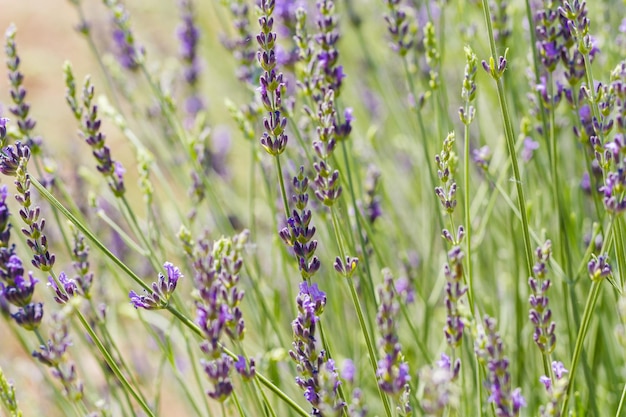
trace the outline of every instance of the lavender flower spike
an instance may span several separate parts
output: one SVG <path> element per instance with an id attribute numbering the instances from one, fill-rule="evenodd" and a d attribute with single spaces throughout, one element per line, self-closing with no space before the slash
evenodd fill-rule
<path id="1" fill-rule="evenodd" d="M 502 340 L 497 332 L 496 325 L 496 321 L 492 318 L 485 316 L 483 321 L 484 327 L 478 324 L 478 334 L 475 343 L 475 352 L 480 362 L 486 366 L 488 372 L 485 383 L 490 394 L 488 402 L 493 403 L 496 410 L 496 415 L 500 417 L 517 417 L 522 407 L 526 405 L 525 400 L 519 388 L 512 390 L 511 385 L 511 377 L 508 369 L 509 361 L 504 354 L 504 346 Z"/>
<path id="2" fill-rule="evenodd" d="M 548 395 L 548 403 L 539 407 L 540 417 L 561 417 L 561 405 L 562 401 L 565 397 L 569 380 L 567 375 L 568 371 L 561 362 L 554 361 L 552 364 L 552 369 L 554 373 L 555 379 L 553 382 L 550 377 L 544 375 L 538 379 L 544 385 Z"/>
<path id="3" fill-rule="evenodd" d="M 29 160 L 31 153 L 29 147 L 22 144 L 19 140 L 14 145 L 10 145 L 2 149 L 0 153 L 0 172 L 7 176 L 16 176 L 18 167 L 22 159 Z"/>
<path id="4" fill-rule="evenodd" d="M 376 318 L 381 337 L 378 343 L 382 356 L 378 363 L 376 374 L 380 389 L 391 396 L 396 403 L 401 415 L 410 415 L 411 409 L 408 399 L 410 391 L 410 376 L 408 363 L 404 361 L 404 357 L 401 351 L 402 347 L 400 343 L 396 327 L 400 308 L 397 291 L 390 270 L 383 270 L 384 282 L 379 288 L 379 310 Z"/>
<path id="5" fill-rule="evenodd" d="M 7 133 L 7 129 L 6 124 L 8 123 L 9 119 L 2 117 L 0 117 L 0 148 L 4 148 L 5 144 L 5 140 Z"/>
<path id="6" fill-rule="evenodd" d="M 113 40 L 117 48 L 116 52 L 120 65 L 125 68 L 132 71 L 137 70 L 143 61 L 145 53 L 143 47 L 136 45 L 135 39 L 130 27 L 129 20 L 129 15 L 122 3 L 118 0 L 104 0 L 104 5 L 112 12 L 113 22 L 115 28 L 113 32 Z"/>
<path id="7" fill-rule="evenodd" d="M 276 0 L 262 0 L 261 7 L 263 14 L 258 20 L 262 30 L 256 38 L 261 49 L 257 52 L 257 59 L 264 72 L 260 77 L 260 86 L 261 100 L 267 112 L 264 122 L 265 131 L 259 141 L 266 152 L 273 156 L 277 156 L 284 152 L 288 139 L 285 131 L 287 120 L 281 113 L 282 109 L 282 95 L 286 87 L 282 73 L 278 72 L 276 56 L 276 33 L 272 31 L 274 22 L 272 15 Z"/>
<path id="8" fill-rule="evenodd" d="M 148 293 L 145 295 L 140 295 L 131 290 L 129 293 L 129 297 L 133 305 L 136 309 L 140 308 L 148 310 L 162 309 L 167 307 L 168 302 L 176 287 L 179 279 L 183 277 L 179 269 L 171 263 L 167 262 L 163 265 L 167 274 L 167 282 L 164 275 L 160 272 L 157 282 L 152 283 L 152 293 Z"/>
<path id="9" fill-rule="evenodd" d="M 296 383 L 304 392 L 304 397 L 313 406 L 312 415 L 321 416 L 324 410 L 331 416 L 347 405 L 339 399 L 338 392 L 339 383 L 338 375 L 333 362 L 327 357 L 327 353 L 320 348 L 316 333 L 317 324 L 326 304 L 326 294 L 318 288 L 316 284 L 309 285 L 305 280 L 300 285 L 300 291 L 296 299 L 298 311 L 298 316 L 292 323 L 294 337 L 293 348 L 289 353 L 291 358 L 296 362 L 299 375 L 296 379 Z"/>
<path id="10" fill-rule="evenodd" d="M 529 302 L 531 306 L 529 314 L 531 321 L 535 327 L 533 338 L 542 353 L 548 354 L 552 353 L 556 345 L 555 324 L 551 319 L 552 313 L 548 305 L 549 301 L 547 294 L 552 282 L 546 278 L 547 264 L 551 255 L 551 241 L 547 240 L 543 245 L 537 248 L 536 253 L 537 262 L 533 268 L 534 277 L 529 277 L 529 285 L 532 293 L 529 298 Z"/>
<path id="11" fill-rule="evenodd" d="M 10 93 L 14 106 L 10 107 L 9 111 L 16 116 L 20 140 L 26 144 L 34 154 L 38 154 L 42 141 L 40 137 L 33 136 L 33 132 L 36 122 L 29 116 L 30 106 L 25 100 L 28 91 L 23 87 L 24 79 L 24 75 L 19 71 L 20 61 L 15 40 L 16 30 L 15 25 L 10 25 L 6 32 L 5 39 L 5 49 L 7 57 L 6 63 L 9 74 L 9 79 L 11 88 Z"/>

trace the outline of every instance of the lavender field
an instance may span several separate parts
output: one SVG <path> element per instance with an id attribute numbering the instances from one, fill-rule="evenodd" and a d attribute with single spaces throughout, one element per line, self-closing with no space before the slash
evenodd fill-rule
<path id="1" fill-rule="evenodd" d="M 454 0 L 224 0 L 15 2 L 0 0 L 6 75 L 0 101 L 0 416 L 352 416 L 626 416 L 626 77 L 626 1 Z"/>

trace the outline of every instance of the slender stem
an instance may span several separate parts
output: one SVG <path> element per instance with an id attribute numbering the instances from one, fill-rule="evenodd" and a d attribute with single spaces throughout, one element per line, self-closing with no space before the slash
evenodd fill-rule
<path id="1" fill-rule="evenodd" d="M 284 178 L 283 174 L 279 155 L 276 155 L 275 159 L 276 163 L 277 174 L 280 186 L 282 199 L 285 215 L 285 219 L 288 219 L 290 217 L 290 213 L 289 208 L 288 199 L 284 182 Z"/>
<path id="2" fill-rule="evenodd" d="M 623 389 L 620 397 L 620 401 L 616 412 L 614 417 L 618 417 L 622 415 L 622 410 L 626 401 L 626 382 Z"/>
<path id="3" fill-rule="evenodd" d="M 126 391 L 128 391 L 139 404 L 146 414 L 151 417 L 155 417 L 156 415 L 143 398 L 134 388 L 125 377 L 108 351 L 104 346 L 87 321 L 78 308 L 75 308 L 74 310 L 79 320 L 100 352 L 103 356 L 110 368 L 124 387 Z"/>
<path id="4" fill-rule="evenodd" d="M 472 236 L 472 229 L 470 213 L 470 149 L 469 124 L 464 124 L 464 152 L 465 156 L 464 167 L 464 186 L 465 224 L 466 238 L 466 255 L 467 263 L 466 272 L 468 291 L 467 290 L 470 313 L 474 316 L 475 313 L 473 288 L 471 252 L 472 248 L 471 242 Z M 469 102 L 466 106 L 466 111 L 469 112 Z"/>
<path id="5" fill-rule="evenodd" d="M 360 325 L 365 338 L 370 360 L 373 370 L 375 379 L 377 378 L 376 373 L 377 369 L 376 356 L 373 346 L 373 343 L 367 330 L 357 293 L 352 279 L 348 278 L 347 280 L 353 302 L 355 306 L 359 322 Z M 377 383 L 379 394 L 383 400 L 383 404 L 385 408 L 386 416 L 391 417 L 391 409 L 387 397 L 383 393 L 379 385 Z"/>
<path id="6" fill-rule="evenodd" d="M 584 341 L 600 291 L 602 281 L 593 281 L 586 303 L 580 328 L 578 334 L 572 360 L 567 390 L 561 409 L 561 415 L 567 415 L 568 404 L 574 385 L 575 375 L 580 357 L 583 347 Z"/>
<path id="7" fill-rule="evenodd" d="M 503 120 L 508 151 L 513 170 L 518 199 L 519 210 L 522 218 L 522 228 L 526 259 L 527 275 L 531 277 L 532 271 L 533 259 L 525 199 L 520 172 L 515 149 L 515 138 L 511 120 L 505 96 L 503 81 L 501 77 L 495 79 L 497 88 L 498 97 Z M 482 5 L 484 16 L 488 31 L 492 58 L 495 62 L 497 58 L 497 54 L 488 0 L 482 0 Z"/>

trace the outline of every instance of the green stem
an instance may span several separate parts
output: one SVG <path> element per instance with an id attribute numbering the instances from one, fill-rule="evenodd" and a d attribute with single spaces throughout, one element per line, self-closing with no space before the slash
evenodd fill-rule
<path id="1" fill-rule="evenodd" d="M 584 341 L 600 291 L 602 281 L 593 281 L 586 303 L 581 324 L 576 341 L 575 349 L 573 354 L 567 390 L 561 409 L 561 415 L 567 415 L 568 403 L 570 397 L 574 386 L 575 375 L 580 357 L 583 347 Z"/>
<path id="2" fill-rule="evenodd" d="M 624 384 L 624 389 L 623 387 L 622 393 L 620 397 L 620 401 L 616 412 L 615 417 L 619 417 L 622 416 L 622 409 L 623 409 L 626 398 L 626 384 Z"/>
<path id="3" fill-rule="evenodd" d="M 100 352 L 103 356 L 110 368 L 124 387 L 126 391 L 130 393 L 144 411 L 149 417 L 155 417 L 156 415 L 143 398 L 134 388 L 125 377 L 108 351 L 104 346 L 87 321 L 78 308 L 75 308 L 74 310 L 79 320 Z"/>
<path id="4" fill-rule="evenodd" d="M 282 199 L 285 215 L 285 219 L 289 219 L 290 215 L 288 199 L 284 182 L 284 178 L 279 155 L 276 155 L 275 160 L 276 164 L 277 174 L 280 186 Z"/>
<path id="5" fill-rule="evenodd" d="M 471 242 L 472 234 L 472 229 L 470 213 L 470 149 L 469 124 L 464 124 L 464 152 L 465 156 L 464 167 L 464 194 L 465 216 L 466 248 L 467 270 L 466 274 L 467 280 L 468 290 L 467 292 L 470 311 L 473 317 L 475 314 L 472 272 L 471 252 L 472 248 Z M 469 114 L 469 103 L 466 104 L 466 114 Z M 455 233 L 453 229 L 451 233 Z"/>
<path id="6" fill-rule="evenodd" d="M 376 374 L 377 369 L 376 356 L 371 338 L 367 329 L 356 290 L 352 279 L 348 277 L 347 281 L 349 286 L 350 292 L 357 314 L 360 326 L 365 338 L 367 348 L 375 379 L 377 379 Z M 391 417 L 391 409 L 387 398 L 383 393 L 377 383 L 378 390 L 384 405 L 387 417 Z"/>
<path id="7" fill-rule="evenodd" d="M 513 170 L 518 199 L 519 210 L 522 218 L 522 228 L 526 259 L 527 275 L 532 276 L 533 258 L 525 200 L 521 177 L 515 149 L 515 138 L 510 116 L 505 96 L 503 81 L 501 76 L 494 80 L 496 83 L 499 103 L 503 120 L 508 151 Z M 490 46 L 493 61 L 497 61 L 497 54 L 488 0 L 482 0 L 482 6 L 489 36 Z"/>

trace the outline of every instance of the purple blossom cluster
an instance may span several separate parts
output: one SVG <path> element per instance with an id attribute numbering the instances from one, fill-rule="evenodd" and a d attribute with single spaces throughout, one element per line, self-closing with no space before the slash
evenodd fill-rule
<path id="1" fill-rule="evenodd" d="M 140 295 L 131 290 L 129 293 L 129 297 L 133 305 L 136 309 L 140 308 L 148 310 L 161 309 L 166 308 L 173 293 L 176 288 L 178 282 L 183 276 L 179 269 L 169 262 L 165 262 L 163 266 L 167 274 L 167 281 L 163 273 L 158 273 L 158 281 L 151 284 L 152 292 L 148 294 L 147 290 L 145 295 Z"/>
<path id="2" fill-rule="evenodd" d="M 592 171 L 595 177 L 588 182 L 593 184 L 602 183 L 597 189 L 602 197 L 605 208 L 610 213 L 618 215 L 626 211 L 626 201 L 623 190 L 626 185 L 626 142 L 625 138 L 626 130 L 626 63 L 622 63 L 615 68 L 611 75 L 611 82 L 606 85 L 599 84 L 593 93 L 597 100 L 599 116 L 595 116 L 591 108 L 581 108 L 580 115 L 582 128 L 576 131 L 577 135 L 583 139 L 588 137 L 594 157 L 594 166 L 598 168 Z M 585 94 L 589 94 L 588 90 L 584 90 Z"/>
<path id="3" fill-rule="evenodd" d="M 316 172 L 316 176 L 314 182 L 316 187 L 315 194 L 319 201 L 329 207 L 333 206 L 342 194 L 342 190 L 339 171 L 335 169 L 331 166 L 329 161 L 337 145 L 336 128 L 336 115 L 333 90 L 328 90 L 319 106 L 319 111 L 316 118 L 319 124 L 317 128 L 318 139 L 313 142 L 313 148 L 319 160 L 313 164 Z"/>
<path id="4" fill-rule="evenodd" d="M 321 348 L 317 335 L 318 322 L 326 304 L 326 294 L 318 288 L 317 284 L 310 284 L 306 281 L 302 281 L 299 287 L 299 293 L 296 299 L 298 315 L 292 323 L 294 337 L 293 348 L 289 353 L 295 363 L 299 375 L 296 379 L 296 383 L 304 392 L 304 397 L 312 406 L 312 416 L 335 415 L 347 405 L 339 397 L 339 391 L 340 380 L 333 360 L 328 358 L 327 352 Z"/>
<path id="5" fill-rule="evenodd" d="M 183 64 L 183 78 L 191 91 L 191 95 L 186 100 L 185 107 L 187 114 L 193 117 L 204 108 L 204 104 L 198 92 L 198 84 L 200 68 L 200 64 L 197 50 L 200 36 L 200 31 L 196 24 L 195 19 L 196 18 L 192 0 L 180 0 L 179 5 L 182 21 L 177 29 L 177 33 L 180 44 L 179 54 Z"/>
<path id="6" fill-rule="evenodd" d="M 31 261 L 33 266 L 45 272 L 50 271 L 55 263 L 55 255 L 50 253 L 48 249 L 48 241 L 47 237 L 44 233 L 46 223 L 45 219 L 41 218 L 41 211 L 39 206 L 33 207 L 30 188 L 31 184 L 30 173 L 26 170 L 30 155 L 30 149 L 16 141 L 15 148 L 11 145 L 5 148 L 2 156 L 0 156 L 0 171 L 6 174 L 5 165 L 16 166 L 15 173 L 15 183 L 17 193 L 15 197 L 20 206 L 19 214 L 26 227 L 22 229 L 22 233 L 27 237 L 27 244 L 33 253 L 33 257 Z"/>
<path id="7" fill-rule="evenodd" d="M 456 207 L 457 203 L 456 197 L 457 185 L 453 177 L 456 168 L 457 158 L 453 151 L 455 139 L 454 131 L 446 137 L 443 143 L 443 147 L 441 153 L 435 156 L 438 177 L 442 185 L 435 187 L 435 194 L 439 199 L 444 210 L 449 214 L 453 213 Z"/>
<path id="8" fill-rule="evenodd" d="M 19 71 L 20 61 L 15 40 L 17 30 L 14 25 L 10 25 L 5 34 L 5 50 L 7 57 L 6 63 L 9 77 L 11 98 L 14 105 L 8 109 L 17 119 L 17 125 L 19 132 L 19 138 L 31 151 L 35 156 L 39 153 L 42 141 L 41 137 L 36 137 L 33 133 L 36 123 L 29 115 L 30 111 L 30 105 L 25 101 L 27 92 L 23 86 L 24 80 L 24 75 Z M 5 146 L 4 139 L 1 144 L 1 148 Z"/>
<path id="9" fill-rule="evenodd" d="M 316 197 L 326 206 L 332 207 L 341 195 L 340 172 L 332 167 L 331 160 L 334 150 L 339 142 L 347 139 L 351 132 L 353 119 L 351 108 L 346 108 L 343 113 L 343 122 L 338 114 L 336 100 L 339 96 L 343 80 L 345 76 L 342 65 L 338 65 L 339 55 L 337 44 L 339 37 L 334 3 L 330 0 L 317 0 L 318 17 L 316 24 L 319 32 L 311 36 L 305 31 L 306 13 L 303 9 L 299 9 L 297 14 L 296 41 L 299 56 L 304 69 L 300 75 L 298 86 L 315 105 L 314 109 L 305 106 L 305 111 L 315 126 L 317 137 L 313 142 L 313 149 L 318 159 L 313 165 L 316 175 L 314 180 Z"/>
<path id="10" fill-rule="evenodd" d="M 595 42 L 589 33 L 589 21 L 587 14 L 586 6 L 584 1 L 575 0 L 571 2 L 565 1 L 562 5 L 558 2 L 549 1 L 544 3 L 542 8 L 535 9 L 535 28 L 537 47 L 540 60 L 545 71 L 552 74 L 561 63 L 562 73 L 565 80 L 570 87 L 577 86 L 585 76 L 585 67 L 583 54 L 588 54 L 592 60 L 599 51 L 595 46 Z"/>
<path id="11" fill-rule="evenodd" d="M 441 416 L 447 408 L 449 410 L 454 410 L 458 408 L 460 394 L 458 386 L 454 383 L 455 373 L 458 374 L 457 370 L 453 369 L 450 359 L 447 355 L 442 354 L 441 359 L 437 361 L 436 366 L 428 365 L 421 369 L 419 373 L 419 379 L 423 387 L 423 391 L 420 404 L 426 416 L 430 417 Z"/>
<path id="12" fill-rule="evenodd" d="M 65 304 L 73 297 L 78 294 L 78 286 L 75 280 L 68 277 L 65 272 L 61 272 L 56 278 L 51 275 L 48 279 L 48 286 L 52 289 L 53 293 L 54 300 L 59 304 Z"/>
<path id="13" fill-rule="evenodd" d="M 253 44 L 253 37 L 251 33 L 250 22 L 250 11 L 247 2 L 240 0 L 231 0 L 228 4 L 232 17 L 233 25 L 237 35 L 233 38 L 222 37 L 221 41 L 227 49 L 231 50 L 238 66 L 236 74 L 239 80 L 249 85 L 253 85 L 256 81 L 257 70 L 254 65 L 256 54 Z"/>
<path id="14" fill-rule="evenodd" d="M 611 276 L 612 274 L 612 270 L 607 253 L 596 257 L 594 254 L 592 258 L 588 263 L 588 272 L 591 280 L 595 282 L 600 281 Z"/>
<path id="15" fill-rule="evenodd" d="M 74 243 L 71 256 L 73 266 L 77 274 L 75 279 L 81 295 L 88 299 L 92 296 L 90 293 L 93 282 L 93 272 L 90 271 L 89 254 L 89 246 L 86 244 L 84 236 L 76 230 L 74 229 L 73 236 Z"/>
<path id="16" fill-rule="evenodd" d="M 9 303 L 19 309 L 14 313 L 10 313 L 10 305 L 4 305 L 3 309 L 21 326 L 29 330 L 35 330 L 39 325 L 43 316 L 43 304 L 32 302 L 35 285 L 38 281 L 34 278 L 32 272 L 26 274 L 21 260 L 15 251 L 15 245 L 10 243 L 10 230 L 12 226 L 9 221 L 10 213 L 7 203 L 8 191 L 6 185 L 0 185 L 0 298 L 3 304 Z"/>
<path id="17" fill-rule="evenodd" d="M 94 102 L 95 88 L 91 82 L 90 78 L 87 76 L 82 92 L 83 112 L 82 110 L 83 117 L 80 131 L 80 135 L 92 149 L 92 153 L 97 162 L 97 169 L 107 180 L 108 185 L 110 189 L 117 198 L 121 197 L 126 193 L 123 177 L 125 170 L 121 163 L 112 159 L 110 149 L 105 142 L 105 135 L 100 131 L 101 125 L 101 121 L 98 115 L 98 107 Z"/>
<path id="18" fill-rule="evenodd" d="M 104 3 L 111 13 L 114 27 L 113 32 L 113 41 L 116 49 L 115 53 L 121 66 L 126 69 L 133 71 L 138 70 L 143 60 L 145 53 L 143 47 L 137 45 L 133 34 L 131 30 L 129 19 L 129 14 L 123 4 L 118 0 L 104 0 Z"/>
<path id="19" fill-rule="evenodd" d="M 485 316 L 483 322 L 484 326 L 478 325 L 478 332 L 474 347 L 475 353 L 482 365 L 486 366 L 487 372 L 485 384 L 489 394 L 488 402 L 494 405 L 497 417 L 514 417 L 518 416 L 520 411 L 526 404 L 520 388 L 512 390 L 511 383 L 511 378 L 509 370 L 509 360 L 504 354 L 504 345 L 497 331 L 495 319 Z"/>
<path id="20" fill-rule="evenodd" d="M 60 381 L 63 387 L 63 391 L 64 395 L 74 402 L 81 400 L 83 396 L 84 387 L 82 381 L 79 380 L 75 364 L 68 358 L 67 349 L 72 345 L 68 330 L 67 319 L 59 314 L 55 314 L 52 321 L 54 328 L 51 333 L 51 337 L 46 344 L 42 344 L 38 351 L 34 351 L 32 354 L 39 362 L 50 368 L 52 375 Z"/>
<path id="21" fill-rule="evenodd" d="M 323 77 L 321 83 L 321 91 L 333 90 L 336 98 L 340 96 L 342 83 L 345 76 L 342 66 L 338 64 L 339 53 L 337 49 L 337 44 L 339 40 L 338 21 L 335 11 L 335 3 L 331 0 L 317 0 L 316 3 L 319 14 L 317 21 L 317 26 L 319 31 L 314 38 L 318 46 L 316 57 L 318 65 L 319 75 Z"/>
<path id="22" fill-rule="evenodd" d="M 385 2 L 389 11 L 385 16 L 391 40 L 390 45 L 391 49 L 398 53 L 402 57 L 406 56 L 416 42 L 414 31 L 411 30 L 411 26 L 408 18 L 407 11 L 402 7 L 401 0 L 386 0 Z"/>
<path id="23" fill-rule="evenodd" d="M 317 246 L 317 240 L 313 239 L 316 229 L 315 227 L 310 225 L 312 215 L 311 210 L 307 208 L 309 198 L 308 191 L 309 179 L 304 173 L 304 167 L 301 167 L 297 176 L 294 177 L 292 182 L 294 193 L 292 197 L 292 201 L 295 207 L 292 212 L 292 216 L 287 221 L 287 226 L 280 230 L 279 234 L 282 239 L 288 246 L 292 248 L 298 262 L 298 266 L 303 280 L 308 281 L 319 269 L 321 264 L 315 253 Z"/>
<path id="24" fill-rule="evenodd" d="M 446 323 L 444 327 L 444 332 L 447 344 L 453 349 L 458 348 L 461 344 L 465 326 L 462 309 L 462 299 L 467 291 L 467 287 L 464 283 L 463 263 L 464 253 L 461 248 L 460 243 L 463 238 L 463 228 L 460 226 L 455 245 L 448 251 L 448 264 L 444 265 L 444 273 L 446 278 L 445 293 L 445 304 L 447 312 Z M 454 369 L 458 368 L 459 363 L 454 363 Z"/>
<path id="25" fill-rule="evenodd" d="M 569 379 L 567 376 L 568 371 L 561 362 L 553 361 L 551 365 L 552 371 L 554 374 L 554 380 L 549 377 L 544 375 L 539 378 L 540 382 L 544 385 L 548 395 L 548 402 L 540 407 L 539 412 L 541 417 L 561 417 L 561 403 L 567 394 L 567 390 Z"/>
<path id="26" fill-rule="evenodd" d="M 404 359 L 397 329 L 397 323 L 400 307 L 398 299 L 399 295 L 394 283 L 393 277 L 388 269 L 383 270 L 384 282 L 379 288 L 379 307 L 376 320 L 378 329 L 381 335 L 378 343 L 382 357 L 378 362 L 376 373 L 378 384 L 382 391 L 388 394 L 395 400 L 401 415 L 410 415 L 411 409 L 408 399 L 410 391 L 410 380 L 409 365 Z"/>
<path id="27" fill-rule="evenodd" d="M 377 219 L 383 215 L 381 204 L 381 199 L 379 195 L 377 195 L 377 188 L 379 188 L 381 172 L 374 165 L 370 165 L 367 170 L 364 187 L 365 194 L 362 206 L 364 217 L 370 225 L 373 225 Z"/>
<path id="28" fill-rule="evenodd" d="M 283 153 L 287 145 L 288 137 L 285 131 L 287 120 L 281 113 L 282 109 L 282 95 L 286 88 L 282 72 L 278 71 L 276 56 L 276 34 L 273 30 L 274 20 L 272 16 L 275 5 L 275 0 L 262 0 L 261 7 L 263 14 L 259 19 L 261 30 L 257 38 L 260 49 L 257 54 L 257 59 L 263 71 L 260 77 L 260 86 L 261 100 L 267 113 L 264 119 L 265 131 L 260 140 L 262 146 L 269 155 L 277 156 Z"/>
<path id="29" fill-rule="evenodd" d="M 535 254 L 537 262 L 533 267 L 533 272 L 534 276 L 529 278 L 528 282 L 531 290 L 529 301 L 531 308 L 529 314 L 530 319 L 534 326 L 533 339 L 542 353 L 548 355 L 552 353 L 556 345 L 556 338 L 555 331 L 556 325 L 552 318 L 552 312 L 549 306 L 549 298 L 547 293 L 551 285 L 551 280 L 546 277 L 547 267 L 552 251 L 551 241 L 547 240 L 544 244 L 536 249 Z"/>
<path id="30" fill-rule="evenodd" d="M 202 366 L 213 386 L 207 393 L 210 397 L 219 401 L 224 401 L 229 397 L 233 389 L 230 374 L 234 364 L 237 371 L 250 378 L 254 371 L 254 361 L 250 360 L 249 367 L 245 367 L 245 359 L 240 359 L 236 364 L 222 349 L 224 335 L 234 341 L 243 340 L 245 327 L 241 310 L 239 306 L 244 296 L 244 292 L 238 288 L 239 274 L 243 266 L 242 252 L 249 233 L 245 231 L 231 238 L 223 238 L 212 243 L 205 240 L 199 242 L 194 258 L 194 285 L 197 291 L 196 312 L 196 323 L 202 331 L 205 339 L 199 347 L 208 359 L 202 359 Z"/>

